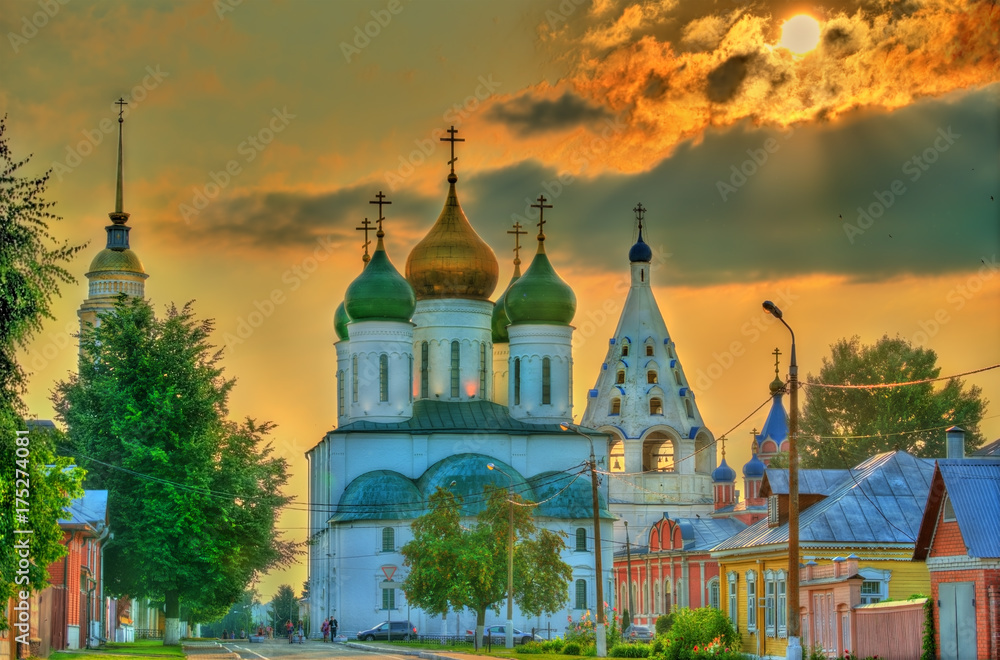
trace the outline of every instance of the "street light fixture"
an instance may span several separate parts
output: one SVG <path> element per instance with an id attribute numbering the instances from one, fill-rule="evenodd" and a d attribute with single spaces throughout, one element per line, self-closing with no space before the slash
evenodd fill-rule
<path id="1" fill-rule="evenodd" d="M 789 539 L 788 546 L 789 564 L 787 592 L 787 624 L 788 644 L 786 648 L 786 660 L 802 660 L 802 649 L 800 644 L 799 561 L 799 496 L 797 435 L 798 425 L 798 380 L 795 337 L 794 332 L 784 320 L 781 310 L 771 301 L 763 301 L 763 310 L 779 320 L 790 332 L 792 341 L 789 369 L 789 517 Z"/>
<path id="2" fill-rule="evenodd" d="M 588 439 L 590 446 L 589 467 L 591 472 L 592 490 L 592 503 L 594 530 L 596 589 L 596 628 L 595 637 L 597 657 L 607 657 L 607 643 L 605 629 L 606 622 L 605 618 L 603 594 L 602 547 L 600 529 L 598 490 L 598 480 L 596 468 L 593 439 L 590 435 L 583 432 L 575 424 L 563 423 L 559 426 L 564 430 L 572 431 Z"/>
<path id="3" fill-rule="evenodd" d="M 512 498 L 513 492 L 513 477 L 493 463 L 488 463 L 487 468 L 492 471 L 493 470 L 497 471 L 506 476 L 509 482 L 508 491 L 508 506 L 510 514 L 509 519 L 508 554 L 507 614 L 507 619 L 505 629 L 505 648 L 513 648 L 513 625 L 512 621 L 513 607 L 513 556 L 514 534 L 514 506 Z"/>

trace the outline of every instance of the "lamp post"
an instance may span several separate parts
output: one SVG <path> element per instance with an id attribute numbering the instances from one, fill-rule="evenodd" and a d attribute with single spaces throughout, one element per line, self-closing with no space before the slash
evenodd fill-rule
<path id="1" fill-rule="evenodd" d="M 626 535 L 627 571 L 626 590 L 627 588 L 627 600 L 629 616 L 629 622 L 630 626 L 635 613 L 633 608 L 631 582 L 631 567 L 630 540 L 628 530 L 628 524 L 627 520 L 623 519 Z"/>
<path id="2" fill-rule="evenodd" d="M 802 660 L 802 649 L 800 644 L 799 561 L 799 498 L 797 437 L 798 418 L 797 393 L 798 385 L 795 336 L 790 326 L 784 321 L 781 310 L 771 301 L 764 301 L 762 305 L 764 310 L 779 320 L 790 332 L 792 341 L 789 369 L 789 517 L 789 540 L 788 544 L 789 564 L 787 592 L 787 625 L 788 643 L 786 653 L 786 660 Z"/>
<path id="3" fill-rule="evenodd" d="M 598 493 L 598 479 L 596 471 L 596 463 L 594 451 L 593 439 L 590 435 L 583 432 L 575 425 L 563 422 L 560 426 L 563 430 L 570 430 L 588 439 L 590 446 L 589 466 L 591 471 L 592 491 L 592 503 L 594 530 L 596 589 L 596 608 L 597 616 L 595 637 L 597 657 L 607 657 L 607 643 L 605 629 L 605 617 L 603 595 L 602 546 L 601 542 Z"/>
<path id="4" fill-rule="evenodd" d="M 508 573 L 507 596 L 507 619 L 505 629 L 505 648 L 513 648 L 513 626 L 512 622 L 513 606 L 513 556 L 514 534 L 514 507 L 512 499 L 513 479 L 510 475 L 503 470 L 499 468 L 493 463 L 489 463 L 486 467 L 490 470 L 495 470 L 507 477 L 509 483 L 508 488 L 508 506 L 510 514 L 509 521 L 508 552 Z"/>

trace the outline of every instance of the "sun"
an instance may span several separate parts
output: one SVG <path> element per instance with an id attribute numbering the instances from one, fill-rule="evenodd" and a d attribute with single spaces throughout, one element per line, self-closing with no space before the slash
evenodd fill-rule
<path id="1" fill-rule="evenodd" d="M 782 33 L 779 46 L 786 48 L 794 54 L 801 55 L 813 50 L 818 44 L 820 39 L 820 25 L 816 19 L 808 15 L 802 14 L 787 20 L 782 26 Z"/>

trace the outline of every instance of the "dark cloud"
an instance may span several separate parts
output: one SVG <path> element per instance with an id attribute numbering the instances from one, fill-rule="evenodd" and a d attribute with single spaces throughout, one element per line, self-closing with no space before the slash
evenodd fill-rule
<path id="1" fill-rule="evenodd" d="M 730 57 L 707 75 L 707 88 L 706 92 L 709 100 L 715 103 L 725 103 L 735 95 L 746 77 L 750 55 L 739 55 Z"/>
<path id="2" fill-rule="evenodd" d="M 488 119 L 505 124 L 522 135 L 528 135 L 536 133 L 563 130 L 590 123 L 611 116 L 606 109 L 591 105 L 576 95 L 566 92 L 557 100 L 541 99 L 533 99 L 527 95 L 492 107 L 487 115 Z"/>

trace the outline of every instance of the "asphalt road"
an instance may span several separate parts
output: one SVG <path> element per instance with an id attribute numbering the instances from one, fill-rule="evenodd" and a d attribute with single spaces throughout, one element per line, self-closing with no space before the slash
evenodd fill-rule
<path id="1" fill-rule="evenodd" d="M 351 648 L 341 643 L 325 643 L 314 641 L 308 641 L 303 644 L 289 644 L 286 639 L 276 639 L 261 643 L 255 643 L 251 644 L 241 640 L 221 643 L 223 647 L 237 654 L 244 660 L 274 660 L 278 658 L 289 658 L 289 660 L 325 660 L 331 658 L 355 658 L 359 656 L 372 659 L 383 658 L 394 660 L 415 660 L 414 656 L 397 655 L 385 653 L 374 653 Z"/>

